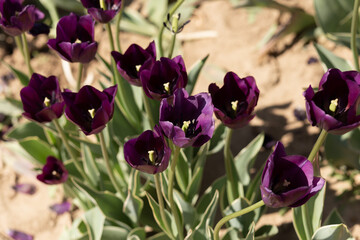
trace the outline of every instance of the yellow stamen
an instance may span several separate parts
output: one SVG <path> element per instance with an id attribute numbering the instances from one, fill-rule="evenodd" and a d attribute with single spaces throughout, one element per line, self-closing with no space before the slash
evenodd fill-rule
<path id="1" fill-rule="evenodd" d="M 138 73 L 141 67 L 141 65 L 137 65 L 135 66 L 137 71 Z"/>
<path id="2" fill-rule="evenodd" d="M 52 174 L 53 176 L 57 176 L 59 174 L 54 170 L 53 169 Z"/>
<path id="3" fill-rule="evenodd" d="M 155 151 L 154 150 L 150 150 L 149 152 L 148 150 L 148 154 L 150 162 L 153 164 L 155 163 Z"/>
<path id="4" fill-rule="evenodd" d="M 231 102 L 232 109 L 236 112 L 237 110 L 238 100 L 234 101 Z"/>
<path id="5" fill-rule="evenodd" d="M 82 43 L 81 40 L 77 39 L 76 38 L 75 43 Z"/>
<path id="6" fill-rule="evenodd" d="M 88 111 L 91 117 L 94 118 L 95 114 L 95 109 L 89 109 Z"/>
<path id="7" fill-rule="evenodd" d="M 169 84 L 171 83 L 168 82 L 163 84 L 164 88 L 166 91 L 167 92 L 169 93 Z"/>
<path id="8" fill-rule="evenodd" d="M 46 97 L 45 96 L 44 103 L 46 107 L 50 106 L 50 99 L 49 99 Z"/>
<path id="9" fill-rule="evenodd" d="M 338 99 L 337 98 L 333 100 L 331 100 L 331 105 L 330 103 L 329 109 L 330 111 L 335 112 L 338 105 Z"/>
<path id="10" fill-rule="evenodd" d="M 182 127 L 182 129 L 185 133 L 186 131 L 190 125 L 191 123 L 191 121 L 184 121 Z"/>

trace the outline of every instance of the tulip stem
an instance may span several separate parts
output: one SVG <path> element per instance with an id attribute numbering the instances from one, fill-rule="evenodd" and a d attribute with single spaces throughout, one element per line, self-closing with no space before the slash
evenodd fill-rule
<path id="1" fill-rule="evenodd" d="M 246 208 L 239 211 L 233 213 L 222 218 L 216 225 L 214 229 L 214 240 L 219 240 L 219 232 L 222 226 L 227 222 L 234 218 L 239 217 L 245 214 L 253 211 L 258 208 L 262 207 L 264 205 L 264 201 L 262 200 Z"/>
<path id="2" fill-rule="evenodd" d="M 179 15 L 170 16 L 172 17 L 172 29 L 171 29 L 173 34 L 172 38 L 171 47 L 169 53 L 168 58 L 172 58 L 172 55 L 174 50 L 178 28 Z"/>
<path id="3" fill-rule="evenodd" d="M 81 86 L 82 78 L 83 69 L 84 67 L 83 63 L 79 63 L 79 67 L 78 72 L 77 82 L 76 91 L 80 91 L 79 90 Z"/>
<path id="4" fill-rule="evenodd" d="M 143 92 L 143 99 L 145 110 L 147 114 L 149 123 L 150 124 L 150 128 L 153 128 L 155 125 L 154 118 L 152 113 L 150 104 L 150 100 L 147 95 L 146 95 L 144 91 Z"/>
<path id="5" fill-rule="evenodd" d="M 164 54 L 162 43 L 163 33 L 165 27 L 163 23 L 159 32 L 158 38 L 158 42 L 159 46 L 158 46 L 160 58 L 164 56 Z M 175 12 L 181 5 L 185 0 L 178 0 L 175 4 L 171 9 L 169 12 L 169 15 L 172 16 Z M 167 20 L 167 19 L 165 16 L 164 20 L 164 24 Z"/>
<path id="6" fill-rule="evenodd" d="M 34 71 L 33 70 L 30 63 L 30 54 L 27 41 L 25 33 L 24 32 L 21 36 L 22 40 L 23 51 L 25 60 L 29 73 L 30 77 L 32 75 Z"/>
<path id="7" fill-rule="evenodd" d="M 328 132 L 325 130 L 323 128 L 320 134 L 311 151 L 308 157 L 308 160 L 312 162 L 315 158 L 316 155 L 320 148 L 323 144 L 327 136 Z"/>
<path id="8" fill-rule="evenodd" d="M 119 194 L 123 195 L 123 193 L 120 186 L 117 182 L 113 173 L 112 168 L 110 164 L 109 158 L 106 145 L 104 138 L 104 136 L 102 132 L 101 132 L 97 135 L 99 136 L 101 148 L 105 164 L 110 180 L 112 184 L 116 190 Z"/>
<path id="9" fill-rule="evenodd" d="M 359 0 L 355 0 L 354 2 L 354 6 L 353 10 L 351 28 L 351 48 L 353 53 L 354 63 L 356 71 L 360 71 L 359 65 L 358 54 L 358 50 L 356 45 L 357 43 L 356 36 L 357 38 L 358 19 L 358 13 L 360 2 Z"/>
<path id="10" fill-rule="evenodd" d="M 14 38 L 17 46 L 19 49 L 24 58 L 25 58 L 24 52 L 22 44 L 21 40 L 22 41 L 20 36 L 15 36 Z"/>
<path id="11" fill-rule="evenodd" d="M 224 156 L 225 166 L 227 178 L 227 183 L 230 184 L 231 188 L 228 192 L 228 202 L 229 204 L 239 196 L 238 188 L 238 184 L 233 174 L 234 173 L 232 165 L 233 165 L 231 161 L 233 161 L 233 159 L 230 147 L 233 131 L 231 128 L 226 128 L 226 136 L 224 150 Z"/>
<path id="12" fill-rule="evenodd" d="M 124 9 L 125 4 L 125 0 L 122 0 L 121 2 L 121 6 L 118 14 L 116 18 L 116 22 L 115 26 L 116 26 L 115 34 L 116 38 L 116 47 L 118 52 L 122 53 L 121 49 L 120 40 L 120 24 Z"/>
<path id="13" fill-rule="evenodd" d="M 78 161 L 76 156 L 69 144 L 66 136 L 63 130 L 58 121 L 58 119 L 54 119 L 53 122 L 61 138 L 68 153 L 73 160 L 74 164 L 76 168 L 79 172 L 83 179 L 84 179 L 89 183 L 91 184 L 92 183 L 88 177 L 85 173 L 82 167 Z"/>
<path id="14" fill-rule="evenodd" d="M 173 196 L 174 179 L 177 161 L 178 161 L 180 151 L 180 147 L 176 146 L 175 149 L 173 157 L 172 156 L 171 168 L 169 172 L 168 192 L 168 198 L 170 205 L 171 210 L 174 217 L 175 218 L 176 226 L 178 230 L 178 238 L 182 240 L 183 238 L 184 240 L 183 233 L 183 229 L 182 225 L 181 220 L 178 214 L 177 207 L 175 204 Z"/>
<path id="15" fill-rule="evenodd" d="M 172 232 L 166 217 L 165 210 L 165 208 L 162 194 L 161 190 L 160 179 L 159 173 L 155 174 L 154 173 L 154 178 L 156 190 L 159 206 L 160 214 L 163 222 L 165 226 L 164 226 L 166 230 L 166 233 L 169 235 L 170 239 L 174 239 L 174 236 L 172 236 Z"/>

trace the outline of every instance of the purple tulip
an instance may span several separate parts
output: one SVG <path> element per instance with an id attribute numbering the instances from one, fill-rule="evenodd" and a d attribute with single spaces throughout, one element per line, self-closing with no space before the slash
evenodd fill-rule
<path id="1" fill-rule="evenodd" d="M 108 88 L 101 92 L 93 87 L 88 85 L 81 88 L 78 93 L 74 93 L 68 90 L 62 93 L 62 95 L 66 104 L 65 113 L 66 117 L 75 124 L 79 126 L 83 132 L 87 135 L 99 133 L 106 125 L 111 119 L 113 115 L 114 111 L 114 103 L 117 90 L 117 85 Z"/>
<path id="2" fill-rule="evenodd" d="M 23 232 L 16 230 L 10 229 L 7 231 L 7 235 L 13 239 L 16 240 L 33 240 L 33 236 L 30 235 Z"/>
<path id="3" fill-rule="evenodd" d="M 87 8 L 89 14 L 97 21 L 101 23 L 107 23 L 111 21 L 120 10 L 121 6 L 121 0 L 104 0 L 106 7 L 107 10 L 102 9 L 100 5 L 100 1 L 98 0 L 81 0 L 82 3 L 85 8 Z"/>
<path id="4" fill-rule="evenodd" d="M 94 59 L 97 50 L 98 44 L 94 40 L 94 27 L 95 23 L 89 15 L 79 17 L 72 12 L 70 15 L 62 17 L 59 21 L 56 29 L 57 33 L 56 35 L 56 39 L 52 39 L 48 40 L 48 46 L 52 49 L 58 52 L 61 58 L 67 61 L 72 62 L 76 62 L 87 63 Z"/>
<path id="5" fill-rule="evenodd" d="M 58 80 L 55 76 L 51 76 L 47 78 L 39 74 L 34 73 L 31 77 L 30 81 L 28 86 L 23 88 L 20 92 L 21 99 L 23 104 L 24 111 L 23 116 L 27 118 L 41 123 L 45 122 L 49 122 L 55 119 L 60 118 L 63 113 L 65 104 L 62 98 L 61 94 Z"/>
<path id="6" fill-rule="evenodd" d="M 124 155 L 126 160 L 130 166 L 140 171 L 145 172 L 151 174 L 155 174 L 164 171 L 168 166 L 169 161 L 171 154 L 171 150 L 167 145 L 163 135 L 159 126 L 157 124 L 154 128 L 154 131 L 148 130 L 142 133 L 139 137 L 131 139 L 124 144 Z"/>
<path id="7" fill-rule="evenodd" d="M 172 140 L 175 145 L 182 148 L 190 146 L 199 147 L 211 139 L 214 131 L 214 122 L 213 115 L 214 109 L 209 93 L 201 93 L 189 97 L 185 89 L 177 89 L 174 94 L 171 105 L 167 99 L 162 99 L 160 107 L 160 119 L 159 123 L 163 131 L 165 136 Z"/>
<path id="8" fill-rule="evenodd" d="M 172 96 L 176 89 L 183 88 L 186 86 L 188 80 L 185 65 L 183 60 L 180 55 L 172 59 L 162 57 L 160 60 L 153 63 L 151 67 L 146 66 L 141 72 L 140 75 L 141 82 L 145 93 L 150 98 L 158 100 Z"/>
<path id="9" fill-rule="evenodd" d="M 50 26 L 47 25 L 47 24 L 40 22 L 36 22 L 32 28 L 30 29 L 29 33 L 34 36 L 34 37 L 39 35 L 42 34 L 48 35 L 50 31 Z"/>
<path id="10" fill-rule="evenodd" d="M 53 211 L 57 214 L 60 215 L 66 212 L 70 211 L 72 205 L 71 204 L 69 201 L 64 201 L 63 203 L 55 204 L 51 205 L 50 208 Z"/>
<path id="11" fill-rule="evenodd" d="M 322 177 L 314 177 L 313 172 L 313 165 L 306 157 L 294 155 L 288 156 L 286 155 L 284 147 L 281 142 L 278 142 L 275 147 L 274 152 L 269 157 L 266 163 L 262 176 L 262 182 L 260 187 L 262 198 L 266 205 L 273 208 L 286 207 L 297 207 L 305 203 L 313 196 L 323 188 L 325 181 Z"/>
<path id="12" fill-rule="evenodd" d="M 360 99 L 360 73 L 353 71 L 342 72 L 337 69 L 329 69 L 322 78 L 319 85 L 319 90 L 315 93 L 311 86 L 304 92 L 305 100 L 306 98 L 306 110 L 308 119 L 311 124 L 327 131 L 333 134 L 343 134 L 359 126 L 360 124 L 360 115 L 357 116 L 356 112 Z"/>
<path id="13" fill-rule="evenodd" d="M 48 156 L 46 160 L 46 164 L 43 166 L 42 173 L 38 175 L 37 174 L 37 179 L 42 182 L 46 184 L 51 185 L 63 183 L 67 180 L 68 176 L 68 172 L 62 162 L 56 158 L 52 156 Z"/>
<path id="14" fill-rule="evenodd" d="M 139 73 L 142 69 L 143 64 L 148 61 L 153 62 L 156 60 L 156 49 L 154 41 L 149 44 L 149 45 L 145 50 L 136 44 L 131 44 L 124 54 L 114 51 L 111 52 L 112 56 L 117 64 L 117 68 L 122 77 L 126 80 L 131 84 L 136 86 L 140 86 L 142 85 L 140 80 Z"/>
<path id="15" fill-rule="evenodd" d="M 0 10 L 1 16 L 0 21 L 0 25 L 6 33 L 12 36 L 17 36 L 21 34 L 30 30 L 34 25 L 35 21 L 43 19 L 45 15 L 33 5 L 28 5 L 24 7 L 22 6 L 23 0 L 0 0 Z"/>
<path id="16" fill-rule="evenodd" d="M 224 84 L 222 88 L 219 88 L 215 83 L 209 84 L 209 92 L 211 95 L 214 106 L 214 110 L 216 117 L 222 121 L 224 125 L 228 127 L 233 129 L 240 128 L 246 125 L 249 121 L 253 119 L 254 117 L 253 111 L 257 103 L 259 96 L 259 92 L 254 78 L 250 76 L 240 79 L 236 74 L 232 72 L 228 72 L 224 78 Z"/>
<path id="17" fill-rule="evenodd" d="M 17 184 L 13 186 L 12 185 L 12 189 L 16 191 L 16 192 L 25 193 L 23 194 L 33 195 L 36 191 L 36 186 L 32 184 Z"/>

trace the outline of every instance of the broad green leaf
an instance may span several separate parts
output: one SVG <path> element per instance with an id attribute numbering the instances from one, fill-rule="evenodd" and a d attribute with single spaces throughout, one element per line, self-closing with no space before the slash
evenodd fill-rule
<path id="1" fill-rule="evenodd" d="M 156 1 L 146 1 L 145 10 L 147 17 L 148 15 L 149 20 L 155 24 L 160 27 L 163 23 L 164 17 L 166 15 L 168 6 L 168 0 L 158 0 Z"/>
<path id="2" fill-rule="evenodd" d="M 60 8 L 66 11 L 71 12 L 75 12 L 79 14 L 84 14 L 85 9 L 84 8 L 82 4 L 78 1 L 74 0 L 52 0 L 55 4 L 57 8 Z"/>
<path id="3" fill-rule="evenodd" d="M 50 145 L 47 143 L 41 140 L 37 137 L 29 137 L 19 141 L 19 143 L 36 161 L 41 164 L 45 164 L 46 162 L 46 158 L 49 156 L 59 157 L 52 150 Z"/>
<path id="4" fill-rule="evenodd" d="M 338 208 L 334 208 L 327 217 L 323 224 L 323 225 L 340 224 L 344 222 L 344 221 L 337 209 Z"/>
<path id="5" fill-rule="evenodd" d="M 347 33 L 339 32 L 337 33 L 329 33 L 327 34 L 328 38 L 332 40 L 340 43 L 350 48 L 351 48 L 351 33 L 349 32 Z M 359 51 L 360 49 L 360 35 L 358 34 L 357 33 L 356 42 L 356 46 Z"/>
<path id="6" fill-rule="evenodd" d="M 202 168 L 198 168 L 194 174 L 186 190 L 185 195 L 188 202 L 191 202 L 195 197 L 197 200 L 197 196 L 195 196 L 199 193 L 199 189 L 201 184 L 203 170 Z"/>
<path id="7" fill-rule="evenodd" d="M 84 162 L 84 169 L 85 173 L 89 176 L 90 181 L 92 181 L 93 185 L 94 186 L 98 186 L 98 184 L 100 180 L 100 173 L 95 160 L 89 147 L 83 143 L 81 143 L 81 149 Z"/>
<path id="8" fill-rule="evenodd" d="M 255 240 L 266 240 L 275 235 L 278 233 L 278 228 L 275 226 L 267 225 L 265 225 L 256 230 L 255 235 Z"/>
<path id="9" fill-rule="evenodd" d="M 166 234 L 161 232 L 161 233 L 156 234 L 148 238 L 148 240 L 170 240 L 170 239 Z"/>
<path id="10" fill-rule="evenodd" d="M 138 227 L 133 229 L 129 232 L 129 233 L 127 237 L 127 240 L 145 240 L 146 238 L 146 233 L 144 229 L 145 228 Z"/>
<path id="11" fill-rule="evenodd" d="M 238 155 L 234 157 L 234 161 L 238 176 L 239 179 L 242 184 L 246 186 L 250 183 L 250 176 L 248 171 L 256 157 L 262 146 L 264 139 L 264 133 L 260 133 L 257 137 L 252 140 L 247 146 L 240 151 Z"/>
<path id="12" fill-rule="evenodd" d="M 236 218 L 234 218 L 229 221 L 229 225 L 234 228 L 241 232 L 244 236 L 249 230 L 249 228 L 254 220 L 255 214 L 253 211 L 251 212 Z M 238 198 L 232 202 L 230 206 L 229 206 L 223 211 L 224 215 L 229 215 L 236 212 L 246 208 L 246 207 L 250 206 L 248 201 L 246 199 L 242 198 Z"/>
<path id="13" fill-rule="evenodd" d="M 122 228 L 114 226 L 104 226 L 103 233 L 101 239 L 102 240 L 109 240 L 126 239 L 127 236 L 129 232 L 129 230 Z"/>
<path id="14" fill-rule="evenodd" d="M 215 192 L 221 192 L 221 188 L 222 189 L 225 187 L 226 183 L 226 177 L 221 177 L 217 179 L 208 187 L 208 188 L 201 197 L 196 207 L 197 213 L 200 214 L 204 213 L 205 212 L 207 207 L 209 206 L 213 196 L 214 196 Z"/>
<path id="15" fill-rule="evenodd" d="M 178 191 L 174 190 L 174 198 L 181 213 L 185 227 L 191 228 L 194 225 L 196 217 L 196 211 L 194 207 L 188 202 L 184 199 L 184 198 Z"/>
<path id="16" fill-rule="evenodd" d="M 209 56 L 210 55 L 208 55 L 203 58 L 203 59 L 196 62 L 190 69 L 188 73 L 188 82 L 186 88 L 186 90 L 190 96 L 195 86 L 201 71 L 205 63 Z"/>
<path id="17" fill-rule="evenodd" d="M 97 52 L 96 57 L 99 61 L 100 60 L 109 72 L 110 73 L 112 72 L 112 68 L 110 63 L 106 60 L 98 53 Z"/>
<path id="18" fill-rule="evenodd" d="M 24 73 L 10 65 L 2 61 L 1 62 L 3 63 L 11 70 L 20 81 L 23 86 L 27 86 L 29 83 L 30 79 L 27 74 Z"/>
<path id="19" fill-rule="evenodd" d="M 352 20 L 351 14 L 353 10 L 354 0 L 315 0 L 314 5 L 316 13 L 316 18 L 318 25 L 322 28 L 325 33 L 340 32 L 350 32 L 351 26 L 351 18 Z"/>
<path id="20" fill-rule="evenodd" d="M 86 225 L 87 225 L 88 229 L 89 240 L 101 240 L 101 236 L 102 236 L 105 219 L 105 217 L 98 207 L 96 207 L 92 209 L 86 212 L 85 212 L 84 216 Z"/>
<path id="21" fill-rule="evenodd" d="M 128 194 L 124 202 L 123 211 L 132 221 L 135 224 L 139 222 L 139 218 L 144 204 L 143 205 L 143 200 L 129 190 L 128 193 Z"/>
<path id="22" fill-rule="evenodd" d="M 17 117 L 21 115 L 23 111 L 22 107 L 22 103 L 12 99 L 8 99 L 4 98 L 6 99 L 0 99 L 0 112 L 8 116 Z"/>
<path id="23" fill-rule="evenodd" d="M 14 139 L 19 140 L 29 137 L 37 137 L 43 141 L 45 142 L 47 141 L 43 128 L 42 128 L 37 124 L 33 122 L 27 122 L 16 125 L 16 127 L 12 129 L 6 134 L 6 138 Z"/>
<path id="24" fill-rule="evenodd" d="M 238 230 L 231 227 L 230 227 L 226 229 L 226 233 L 223 235 L 222 240 L 235 240 L 239 239 L 238 234 Z"/>
<path id="25" fill-rule="evenodd" d="M 250 228 L 246 237 L 245 240 L 254 240 L 255 224 L 253 221 L 252 224 L 251 223 Z"/>
<path id="26" fill-rule="evenodd" d="M 125 227 L 131 226 L 131 222 L 127 215 L 123 213 L 122 208 L 123 210 L 123 203 L 121 199 L 117 197 L 113 194 L 107 191 L 103 192 L 100 192 L 91 188 L 83 183 L 75 179 L 71 179 L 77 187 L 90 197 L 93 201 L 100 209 L 107 218 L 118 223 L 122 223 L 121 225 Z"/>
<path id="27" fill-rule="evenodd" d="M 316 195 L 309 199 L 307 203 L 302 206 L 295 208 L 293 208 L 293 224 L 296 231 L 297 235 L 300 240 L 306 240 L 306 236 L 305 227 L 307 227 L 302 216 L 303 216 L 302 211 L 305 210 L 307 211 L 308 219 L 307 221 L 311 221 L 310 222 L 311 229 L 308 229 L 308 232 L 312 235 L 316 229 L 318 229 L 321 225 L 322 212 L 323 212 L 325 194 L 326 184 L 325 184 L 321 191 L 316 194 Z"/>
<path id="28" fill-rule="evenodd" d="M 191 173 L 191 168 L 190 163 L 187 159 L 187 158 L 182 149 L 181 148 L 180 152 L 177 164 L 176 163 L 176 168 L 175 172 L 176 180 L 183 194 L 184 193 L 185 193 L 189 184 Z"/>
<path id="29" fill-rule="evenodd" d="M 70 228 L 63 231 L 61 235 L 60 236 L 59 240 L 76 240 L 83 239 L 86 237 L 88 237 L 87 233 L 87 229 L 85 224 L 84 223 L 81 218 L 76 218 L 73 222 Z"/>
<path id="30" fill-rule="evenodd" d="M 150 36 L 148 37 L 154 36 L 157 34 L 157 30 L 155 26 L 150 23 L 139 13 L 135 10 L 128 8 L 126 8 L 123 13 L 123 15 L 120 26 L 121 30 L 136 33 L 141 35 Z"/>
<path id="31" fill-rule="evenodd" d="M 226 137 L 225 130 L 226 128 L 224 124 L 219 124 L 216 128 L 210 142 L 209 150 L 207 154 L 209 155 L 214 154 L 218 152 L 224 147 L 225 143 L 225 135 Z"/>
<path id="32" fill-rule="evenodd" d="M 327 71 L 327 69 L 332 68 L 337 68 L 341 70 L 342 71 L 347 71 L 352 70 L 352 68 L 348 61 L 342 58 L 337 56 L 333 53 L 322 46 L 317 44 L 313 44 L 316 49 L 321 61 L 323 64 L 324 71 Z"/>
<path id="33" fill-rule="evenodd" d="M 257 172 L 255 176 L 251 181 L 249 185 L 246 190 L 246 195 L 245 193 L 246 199 L 247 199 L 252 203 L 260 199 L 260 185 L 262 173 L 266 162 L 264 162 L 262 166 Z"/>
<path id="34" fill-rule="evenodd" d="M 346 225 L 342 224 L 333 224 L 335 225 L 330 225 L 324 226 L 318 229 L 314 234 L 312 238 L 312 240 L 355 240 L 351 235 Z"/>

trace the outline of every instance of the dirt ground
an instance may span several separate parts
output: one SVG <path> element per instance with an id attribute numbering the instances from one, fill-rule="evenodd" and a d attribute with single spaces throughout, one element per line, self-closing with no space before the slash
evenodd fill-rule
<path id="1" fill-rule="evenodd" d="M 179 36 L 182 41 L 181 53 L 188 69 L 195 62 L 209 54 L 209 59 L 195 91 L 207 91 L 207 86 L 215 80 L 220 86 L 224 78 L 219 68 L 235 72 L 241 77 L 251 75 L 255 77 L 260 91 L 260 97 L 256 112 L 256 117 L 249 126 L 235 131 L 232 147 L 233 152 L 236 153 L 262 131 L 276 140 L 280 140 L 285 144 L 287 154 L 308 155 L 319 131 L 304 121 L 298 121 L 293 114 L 295 108 L 304 109 L 303 89 L 309 85 L 316 86 L 324 72 L 320 62 L 308 64 L 308 60 L 313 57 L 317 58 L 317 54 L 312 44 L 306 44 L 303 40 L 293 43 L 294 35 L 284 38 L 270 50 L 278 54 L 265 55 L 262 40 L 278 20 L 279 14 L 278 10 L 262 9 L 234 9 L 228 1 L 203 1 L 194 13 L 191 22 Z M 62 201 L 62 192 L 60 188 L 48 187 L 36 180 L 30 166 L 25 160 L 14 170 L 7 159 L 10 153 L 0 150 L 0 238 L 9 228 L 20 230 L 34 235 L 36 240 L 56 239 L 71 222 L 71 217 L 69 213 L 57 216 L 49 210 L 49 205 Z M 342 189 L 347 186 L 330 177 L 331 169 L 324 167 L 321 173 L 328 183 L 324 215 L 326 215 L 336 206 L 356 239 L 360 239 L 360 199 L 350 197 L 345 199 L 337 197 Z M 52 52 L 40 51 L 32 63 L 35 71 L 45 75 L 57 75 L 62 83 L 66 84 L 59 58 Z M 258 226 L 271 223 L 279 226 L 279 234 L 271 239 L 297 239 L 291 223 L 291 212 L 281 216 L 273 211 L 262 218 Z M 205 181 L 209 183 L 214 179 L 224 174 L 223 164 L 216 161 L 222 155 L 216 155 L 208 160 L 205 171 L 208 177 Z M 34 183 L 38 191 L 33 195 L 15 194 L 11 188 L 16 180 L 20 183 Z M 26 71 L 21 55 L 16 49 L 12 55 L 6 55 L 0 48 L 0 57 L 4 61 Z M 145 47 L 151 39 L 124 33 L 121 38 L 123 50 L 133 42 Z M 321 37 L 319 42 L 337 54 L 350 60 L 352 55 L 347 49 L 337 46 Z M 106 34 L 102 34 L 102 29 L 98 26 L 95 37 L 100 44 L 100 53 L 110 53 L 107 43 Z M 283 3 L 302 7 L 310 13 L 314 12 L 311 0 L 287 0 Z M 98 79 L 98 63 L 92 62 L 87 68 L 87 73 Z M 259 161 L 265 161 L 271 151 L 263 151 L 259 156 Z M 0 67 L 1 74 L 10 72 L 2 63 Z M 16 94 L 17 85 L 13 82 L 11 90 Z M 45 43 L 45 39 L 38 39 L 35 44 Z"/>

